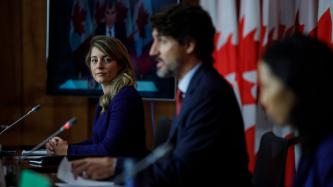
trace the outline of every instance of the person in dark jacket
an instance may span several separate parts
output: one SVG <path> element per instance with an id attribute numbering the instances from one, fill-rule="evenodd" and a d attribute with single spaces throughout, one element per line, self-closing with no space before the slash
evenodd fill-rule
<path id="1" fill-rule="evenodd" d="M 332 110 L 328 108 L 333 105 L 333 90 L 330 88 L 333 65 L 333 54 L 332 50 L 329 46 L 318 40 L 301 34 L 296 34 L 273 43 L 268 48 L 259 64 L 259 74 L 261 86 L 260 100 L 269 116 L 279 125 L 284 125 L 288 124 L 298 132 L 298 136 L 301 147 L 301 158 L 294 179 L 294 187 L 333 187 L 333 137 Z"/>
<path id="2" fill-rule="evenodd" d="M 92 39 L 90 48 L 86 58 L 86 62 L 92 74 L 92 76 L 97 83 L 101 84 L 104 94 L 100 97 L 95 116 L 92 137 L 78 144 L 69 144 L 64 140 L 59 137 L 52 138 L 46 145 L 49 153 L 57 155 L 116 156 L 138 156 L 146 153 L 145 135 L 144 114 L 143 103 L 141 97 L 134 87 L 135 79 L 133 70 L 128 53 L 125 47 L 118 39 L 106 36 L 96 36 Z"/>

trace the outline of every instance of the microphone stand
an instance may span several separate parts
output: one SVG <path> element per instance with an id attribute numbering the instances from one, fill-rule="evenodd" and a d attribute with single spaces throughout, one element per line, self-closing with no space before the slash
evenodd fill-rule
<path id="1" fill-rule="evenodd" d="M 21 156 L 20 160 L 24 160 L 26 157 L 30 155 L 34 152 L 40 148 L 45 144 L 51 139 L 56 136 L 62 132 L 66 129 L 68 129 L 75 124 L 76 124 L 77 121 L 76 118 L 73 118 L 68 121 L 60 128 L 55 132 L 52 134 L 47 138 L 42 141 L 42 142 L 37 145 L 32 149 L 25 154 L 26 155 Z"/>
<path id="2" fill-rule="evenodd" d="M 0 187 L 8 185 L 9 186 L 17 186 L 19 179 L 19 174 L 21 169 L 20 167 L 21 163 L 20 160 L 16 160 L 12 157 L 9 157 L 5 158 L 4 156 L 4 166 L 2 166 L 2 153 L 1 144 L 0 147 L 0 171 Z M 32 113 L 37 111 L 40 109 L 40 105 L 36 105 L 29 111 L 24 115 L 8 126 L 5 126 L 5 128 L 1 130 L 0 135 L 1 135 L 9 129 L 26 118 Z M 4 171 L 3 173 L 4 167 L 7 168 L 7 172 L 7 177 L 4 176 Z M 12 177 L 6 181 L 6 179 L 10 174 Z M 7 166 L 8 167 L 10 168 L 8 170 Z M 9 165 L 5 165 L 9 163 Z"/>
<path id="3" fill-rule="evenodd" d="M 0 135 L 7 131 L 9 129 L 13 126 L 15 125 L 27 117 L 32 113 L 40 109 L 40 105 L 37 105 L 34 107 L 28 112 L 17 120 L 10 125 L 5 127 L 0 133 Z"/>
<path id="4" fill-rule="evenodd" d="M 172 150 L 173 146 L 172 145 L 168 143 L 164 143 L 153 150 L 153 152 L 135 164 L 130 160 L 125 161 L 125 169 L 126 171 L 120 174 L 114 178 L 114 182 L 119 184 L 120 183 L 123 181 L 124 181 L 125 177 L 129 177 L 133 178 L 140 172 L 163 157 Z"/>

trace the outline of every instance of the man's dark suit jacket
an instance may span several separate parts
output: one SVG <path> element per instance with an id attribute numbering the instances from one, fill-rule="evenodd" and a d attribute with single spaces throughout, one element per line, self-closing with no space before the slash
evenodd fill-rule
<path id="1" fill-rule="evenodd" d="M 243 122 L 240 110 L 232 88 L 217 72 L 212 66 L 203 64 L 194 75 L 187 90 L 179 116 L 175 118 L 167 141 L 173 145 L 174 147 L 170 154 L 161 159 L 142 172 L 137 176 L 137 180 L 145 186 L 204 186 L 210 187 L 215 186 L 241 187 L 246 186 L 250 186 L 250 174 L 247 169 L 248 165 L 248 160 L 245 143 Z"/>

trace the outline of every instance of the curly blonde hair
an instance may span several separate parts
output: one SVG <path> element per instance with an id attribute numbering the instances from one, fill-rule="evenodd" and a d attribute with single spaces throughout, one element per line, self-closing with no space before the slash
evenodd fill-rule
<path id="1" fill-rule="evenodd" d="M 116 94 L 125 86 L 130 85 L 135 85 L 135 75 L 132 64 L 130 60 L 129 54 L 126 48 L 121 41 L 115 38 L 107 36 L 95 36 L 91 41 L 89 50 L 86 56 L 85 61 L 86 65 L 90 68 L 91 56 L 91 51 L 93 47 L 97 48 L 105 54 L 108 55 L 117 62 L 121 69 L 118 74 L 110 84 L 110 92 L 106 93 L 99 98 L 99 104 L 102 108 L 102 112 L 106 111 L 108 105 Z"/>

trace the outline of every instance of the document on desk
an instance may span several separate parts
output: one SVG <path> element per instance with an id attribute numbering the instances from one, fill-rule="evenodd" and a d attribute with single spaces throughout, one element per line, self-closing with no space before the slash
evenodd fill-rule
<path id="1" fill-rule="evenodd" d="M 28 156 L 26 155 L 33 156 L 48 156 L 47 150 L 45 149 L 41 149 L 39 150 L 34 151 L 28 150 L 23 150 L 21 154 L 23 155 L 21 156 Z"/>
<path id="2" fill-rule="evenodd" d="M 55 185 L 65 187 L 70 187 L 74 186 L 81 187 L 87 186 L 92 187 L 96 187 L 105 186 L 116 187 L 116 186 L 113 182 L 99 181 L 85 179 L 79 176 L 78 176 L 75 180 L 74 175 L 72 172 L 71 165 L 66 157 L 64 157 L 61 162 L 58 168 L 57 175 L 57 177 L 61 180 L 65 182 L 63 183 L 58 183 Z"/>

